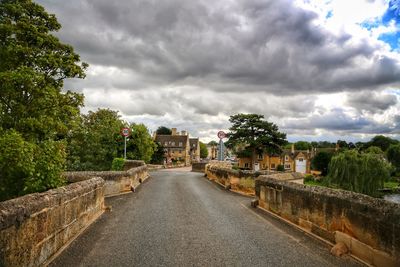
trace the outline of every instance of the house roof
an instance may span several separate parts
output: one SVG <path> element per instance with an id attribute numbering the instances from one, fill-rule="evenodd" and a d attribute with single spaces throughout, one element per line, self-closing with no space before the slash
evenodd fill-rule
<path id="1" fill-rule="evenodd" d="M 157 135 L 155 139 L 155 141 L 161 143 L 162 146 L 168 148 L 186 148 L 188 137 L 187 135 Z M 179 143 L 182 143 L 182 146 L 179 146 Z"/>

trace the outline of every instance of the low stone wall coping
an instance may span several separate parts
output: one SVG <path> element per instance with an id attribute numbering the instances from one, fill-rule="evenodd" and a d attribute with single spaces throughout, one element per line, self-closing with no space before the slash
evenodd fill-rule
<path id="1" fill-rule="evenodd" d="M 94 178 L 47 191 L 42 193 L 35 193 L 16 198 L 2 202 L 0 202 L 0 231 L 14 225 L 19 225 L 26 219 L 32 215 L 46 208 L 59 205 L 80 196 L 85 192 L 90 191 L 103 186 L 105 182 L 104 180 L 98 177 L 94 177 Z"/>

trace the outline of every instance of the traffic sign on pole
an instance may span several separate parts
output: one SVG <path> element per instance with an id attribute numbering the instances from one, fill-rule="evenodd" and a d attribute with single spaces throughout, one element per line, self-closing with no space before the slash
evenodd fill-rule
<path id="1" fill-rule="evenodd" d="M 127 138 L 130 134 L 130 130 L 131 132 L 130 128 L 122 128 L 121 131 L 121 135 L 124 136 L 124 159 L 126 159 L 126 146 Z"/>
<path id="2" fill-rule="evenodd" d="M 222 139 L 226 138 L 226 136 L 225 132 L 221 131 L 219 131 L 217 135 L 220 140 L 219 143 L 218 160 L 221 161 L 225 160 L 224 159 L 224 144 L 222 140 Z"/>

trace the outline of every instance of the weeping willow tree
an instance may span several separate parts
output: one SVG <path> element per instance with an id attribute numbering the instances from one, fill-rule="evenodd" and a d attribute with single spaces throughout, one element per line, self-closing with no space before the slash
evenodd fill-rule
<path id="1" fill-rule="evenodd" d="M 362 153 L 353 150 L 349 151 L 346 151 L 333 157 L 329 165 L 329 172 L 327 178 L 329 184 L 338 186 L 343 189 L 373 196 L 377 196 L 378 190 L 384 186 L 384 181 L 388 180 L 390 176 L 390 166 L 381 156 L 371 153 Z"/>

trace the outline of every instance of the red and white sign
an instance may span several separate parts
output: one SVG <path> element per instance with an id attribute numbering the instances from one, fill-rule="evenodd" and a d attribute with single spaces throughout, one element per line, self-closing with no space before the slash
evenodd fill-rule
<path id="1" fill-rule="evenodd" d="M 130 128 L 122 128 L 121 131 L 121 135 L 126 137 L 130 135 Z"/>
<path id="2" fill-rule="evenodd" d="M 222 139 L 226 137 L 226 136 L 225 132 L 221 131 L 219 131 L 217 135 L 219 139 Z"/>

